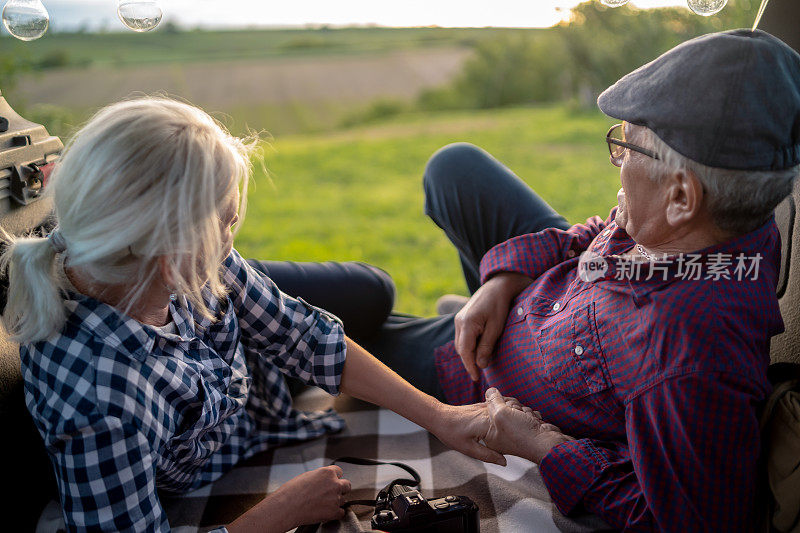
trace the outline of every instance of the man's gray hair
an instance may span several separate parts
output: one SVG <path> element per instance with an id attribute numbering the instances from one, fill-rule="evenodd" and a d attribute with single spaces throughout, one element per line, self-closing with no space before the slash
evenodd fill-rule
<path id="1" fill-rule="evenodd" d="M 653 179 L 659 180 L 671 171 L 689 170 L 697 176 L 704 188 L 705 202 L 713 221 L 722 230 L 738 236 L 754 230 L 763 224 L 772 214 L 776 206 L 792 192 L 794 180 L 800 173 L 800 165 L 785 170 L 763 171 L 734 170 L 711 167 L 698 163 L 680 154 L 669 146 L 648 128 L 643 128 L 646 145 L 658 154 L 659 160 L 654 160 L 654 168 L 661 170 L 652 174 Z"/>

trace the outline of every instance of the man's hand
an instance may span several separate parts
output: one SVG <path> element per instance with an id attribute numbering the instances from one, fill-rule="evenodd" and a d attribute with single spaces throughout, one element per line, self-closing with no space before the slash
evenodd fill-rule
<path id="1" fill-rule="evenodd" d="M 507 272 L 495 275 L 479 288 L 464 307 L 455 315 L 455 348 L 461 357 L 465 368 L 473 381 L 478 381 L 481 368 L 485 368 L 489 365 L 495 346 L 503 331 L 511 302 L 526 287 L 532 283 L 532 279 L 522 274 Z"/>
<path id="2" fill-rule="evenodd" d="M 522 405 L 516 399 L 502 396 L 497 389 L 491 388 L 486 391 L 486 398 L 491 422 L 491 426 L 484 440 L 487 446 L 501 453 L 518 456 L 528 459 L 538 464 L 552 448 L 564 442 L 574 439 L 561 433 L 559 428 L 543 421 L 540 413 Z"/>

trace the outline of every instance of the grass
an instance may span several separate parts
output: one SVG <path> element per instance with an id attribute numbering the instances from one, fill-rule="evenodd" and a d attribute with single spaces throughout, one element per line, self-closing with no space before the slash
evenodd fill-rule
<path id="1" fill-rule="evenodd" d="M 352 129 L 330 134 L 280 137 L 266 151 L 265 163 L 271 179 L 258 170 L 249 197 L 248 213 L 235 245 L 245 256 L 263 259 L 304 261 L 355 260 L 370 262 L 390 272 L 399 290 L 395 310 L 421 315 L 434 314 L 434 302 L 442 293 L 467 293 L 455 250 L 440 230 L 424 215 L 421 179 L 426 160 L 439 148 L 454 141 L 467 141 L 483 147 L 518 174 L 573 224 L 598 213 L 604 217 L 615 203 L 619 182 L 618 171 L 609 164 L 603 136 L 610 121 L 598 113 L 573 112 L 563 106 L 405 116 L 376 126 Z"/>
<path id="2" fill-rule="evenodd" d="M 274 136 L 299 133 L 319 133 L 336 129 L 344 117 L 351 113 L 364 107 L 362 103 L 329 100 L 315 101 L 296 100 L 282 103 L 272 103 L 249 105 L 233 105 L 223 113 L 216 113 L 215 117 L 222 122 L 235 134 L 239 135 L 247 133 L 253 130 L 263 130 Z"/>

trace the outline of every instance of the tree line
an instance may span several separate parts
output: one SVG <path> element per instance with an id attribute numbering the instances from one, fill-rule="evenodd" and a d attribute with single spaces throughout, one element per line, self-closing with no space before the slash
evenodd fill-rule
<path id="1" fill-rule="evenodd" d="M 709 17 L 698 16 L 685 8 L 665 8 L 642 10 L 627 6 L 611 9 L 596 1 L 585 2 L 573 9 L 570 20 L 547 31 L 505 36 L 477 43 L 473 57 L 468 60 L 459 76 L 448 86 L 427 91 L 420 95 L 418 104 L 422 109 L 487 108 L 558 101 L 573 101 L 584 107 L 593 107 L 598 94 L 625 74 L 653 59 L 681 42 L 706 33 L 751 26 L 758 6 L 749 0 L 730 0 L 726 8 L 717 15 Z"/>

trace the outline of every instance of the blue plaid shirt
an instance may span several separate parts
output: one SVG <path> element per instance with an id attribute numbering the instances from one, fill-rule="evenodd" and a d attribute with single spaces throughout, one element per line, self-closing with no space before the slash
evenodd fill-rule
<path id="1" fill-rule="evenodd" d="M 230 293 L 222 302 L 206 294 L 208 308 L 221 319 L 213 323 L 200 315 L 181 297 L 169 306 L 178 333 L 164 333 L 125 316 L 111 306 L 80 294 L 64 293 L 68 319 L 62 331 L 49 339 L 20 347 L 26 401 L 54 465 L 66 524 L 70 530 L 115 531 L 162 531 L 170 529 L 156 490 L 180 494 L 215 480 L 239 461 L 276 444 L 311 438 L 343 429 L 344 421 L 333 412 L 304 413 L 294 410 L 282 375 L 292 376 L 337 395 L 347 348 L 343 330 L 337 318 L 280 292 L 273 282 L 254 271 L 234 249 L 223 265 L 223 279 Z"/>

